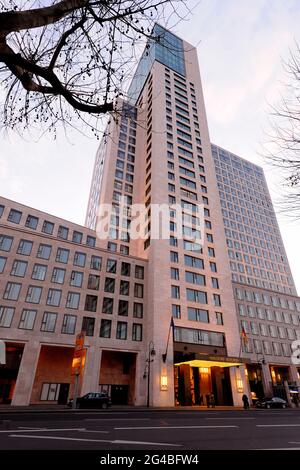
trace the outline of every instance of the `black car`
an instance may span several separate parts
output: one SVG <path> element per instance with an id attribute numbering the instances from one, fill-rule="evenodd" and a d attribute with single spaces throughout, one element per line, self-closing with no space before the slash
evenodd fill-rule
<path id="1" fill-rule="evenodd" d="M 257 401 L 256 406 L 259 408 L 268 408 L 266 409 L 275 408 L 286 408 L 288 404 L 287 404 L 286 400 L 283 399 L 278 397 L 273 397 L 269 398 L 265 398 Z"/>
<path id="2" fill-rule="evenodd" d="M 108 395 L 103 393 L 98 392 L 96 393 L 89 393 L 79 398 L 77 398 L 76 404 L 76 408 L 97 408 L 106 409 L 111 406 L 111 400 Z M 68 402 L 68 406 L 71 407 L 73 406 L 73 401 L 72 399 Z"/>

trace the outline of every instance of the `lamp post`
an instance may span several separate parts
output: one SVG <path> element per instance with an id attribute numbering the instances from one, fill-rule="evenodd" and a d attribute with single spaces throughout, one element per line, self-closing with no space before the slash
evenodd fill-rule
<path id="1" fill-rule="evenodd" d="M 151 366 L 151 362 L 155 361 L 154 360 L 154 356 L 156 355 L 156 352 L 154 348 L 154 344 L 153 341 L 150 341 L 148 347 L 148 356 L 146 360 L 147 376 L 147 407 L 151 406 L 150 405 L 150 384 Z"/>

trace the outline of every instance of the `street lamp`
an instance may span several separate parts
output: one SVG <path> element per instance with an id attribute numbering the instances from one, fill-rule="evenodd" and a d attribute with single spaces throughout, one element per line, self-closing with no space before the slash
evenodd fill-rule
<path id="1" fill-rule="evenodd" d="M 145 379 L 146 377 L 147 376 L 147 407 L 151 406 L 150 405 L 150 380 L 151 364 L 154 360 L 154 356 L 156 355 L 156 352 L 154 348 L 154 344 L 153 341 L 150 341 L 148 347 L 148 356 L 146 360 L 146 365 L 144 375 Z"/>

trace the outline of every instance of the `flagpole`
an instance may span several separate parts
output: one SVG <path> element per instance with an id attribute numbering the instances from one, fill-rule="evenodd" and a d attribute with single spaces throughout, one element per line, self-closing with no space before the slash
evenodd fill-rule
<path id="1" fill-rule="evenodd" d="M 170 337 L 170 333 L 171 327 L 174 333 L 174 329 L 173 330 L 174 324 L 173 317 L 171 317 L 171 321 L 169 327 L 167 343 L 166 348 L 166 352 L 163 354 L 162 355 L 163 362 L 165 363 L 166 361 L 168 350 L 169 341 Z M 173 341 L 174 339 L 174 334 L 173 335 Z"/>

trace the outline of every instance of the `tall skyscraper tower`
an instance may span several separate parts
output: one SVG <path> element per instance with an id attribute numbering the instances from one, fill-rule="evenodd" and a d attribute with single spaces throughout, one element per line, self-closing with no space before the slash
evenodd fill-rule
<path id="1" fill-rule="evenodd" d="M 117 210 L 117 215 L 111 216 L 108 240 L 102 240 L 103 248 L 148 259 L 147 344 L 154 344 L 156 357 L 152 365 L 154 378 L 166 376 L 168 381 L 167 391 L 153 384 L 152 403 L 158 405 L 169 405 L 174 402 L 173 367 L 175 362 L 175 401 L 180 404 L 199 403 L 203 397 L 213 391 L 218 397 L 218 403 L 238 403 L 240 399 L 236 384 L 244 381 L 242 362 L 239 357 L 240 339 L 234 303 L 222 215 L 207 123 L 196 49 L 157 24 L 154 30 L 158 41 L 149 43 L 142 56 L 128 92 L 128 101 L 122 104 L 120 121 L 110 123 L 107 133 L 109 137 L 101 143 L 97 154 L 86 221 L 90 228 L 97 229 L 97 210 L 104 203 L 112 203 Z M 126 230 L 131 224 L 130 216 L 121 224 L 119 204 L 122 196 L 128 205 L 140 203 L 145 204 L 147 220 L 144 239 L 131 240 Z M 150 236 L 154 223 L 153 207 L 163 204 L 170 205 L 169 237 L 156 239 Z M 192 243 L 193 227 L 200 217 L 198 204 L 202 207 L 204 229 L 201 248 Z M 174 342 L 169 348 L 166 362 L 161 359 L 166 350 L 171 316 L 174 321 Z M 182 237 L 178 237 L 177 216 L 174 204 L 179 205 L 183 213 Z"/>

